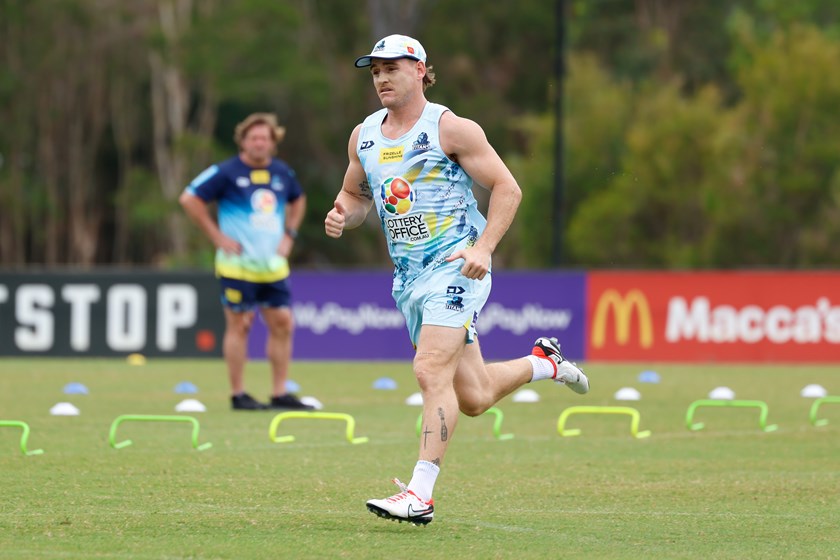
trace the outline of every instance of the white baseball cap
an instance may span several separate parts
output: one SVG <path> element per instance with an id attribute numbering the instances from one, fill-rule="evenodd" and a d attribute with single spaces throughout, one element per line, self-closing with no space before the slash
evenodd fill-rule
<path id="1" fill-rule="evenodd" d="M 362 56 L 356 59 L 355 66 L 361 68 L 370 66 L 372 58 L 392 59 L 409 58 L 426 63 L 426 52 L 420 42 L 408 36 L 395 34 L 385 37 L 375 44 L 370 54 Z"/>

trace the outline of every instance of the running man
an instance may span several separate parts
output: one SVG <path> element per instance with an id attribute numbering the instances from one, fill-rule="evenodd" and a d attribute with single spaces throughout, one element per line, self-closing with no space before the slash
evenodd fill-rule
<path id="1" fill-rule="evenodd" d="M 376 43 L 371 53 L 356 59 L 355 67 L 370 68 L 373 85 L 384 108 L 367 117 L 351 134 L 348 147 L 349 164 L 340 191 L 325 220 L 326 235 L 335 238 L 360 225 L 374 204 L 386 237 L 390 255 L 394 264 L 393 296 L 405 319 L 416 354 L 412 365 L 423 397 L 423 426 L 429 437 L 421 438 L 419 456 L 408 486 L 394 480 L 401 490 L 389 498 L 368 500 L 366 508 L 380 517 L 417 524 L 428 524 L 434 516 L 433 489 L 460 413 L 476 417 L 526 382 L 550 378 L 580 394 L 589 391 L 589 382 L 581 370 L 564 358 L 556 338 L 537 338 L 530 355 L 503 363 L 485 364 L 476 335 L 476 322 L 491 290 L 491 256 L 513 219 L 522 196 L 519 186 L 476 122 L 455 115 L 445 107 L 426 100 L 424 91 L 436 82 L 432 68 L 426 65 L 426 51 L 416 39 L 394 34 Z M 486 220 L 479 211 L 471 189 L 473 181 L 491 192 Z"/>

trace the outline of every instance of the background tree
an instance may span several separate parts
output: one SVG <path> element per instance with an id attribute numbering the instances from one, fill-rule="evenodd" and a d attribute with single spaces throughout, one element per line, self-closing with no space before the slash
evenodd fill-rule
<path id="1" fill-rule="evenodd" d="M 363 3 L 302 0 L 1 0 L 0 17 L 0 266 L 74 265 L 210 266 L 213 250 L 182 218 L 175 200 L 187 181 L 208 165 L 233 154 L 232 127 L 251 111 L 275 111 L 289 132 L 278 153 L 297 170 L 311 207 L 294 256 L 298 267 L 387 267 L 387 253 L 374 217 L 355 233 L 353 245 L 333 243 L 323 235 L 321 217 L 331 205 L 347 164 L 347 140 L 354 125 L 379 106 L 368 76 L 350 63 L 385 33 L 412 33 L 424 42 L 439 80 L 428 97 L 481 124 L 492 143 L 514 170 L 525 191 L 520 216 L 496 255 L 499 266 L 549 267 L 553 163 L 552 66 L 555 44 L 554 6 L 541 0 L 489 3 L 477 0 L 367 0 Z M 565 88 L 566 181 L 565 254 L 570 266 L 698 268 L 831 266 L 838 261 L 838 129 L 836 68 L 840 62 L 840 4 L 832 0 L 634 0 L 568 0 L 569 72 Z M 487 193 L 476 189 L 481 205 Z"/>

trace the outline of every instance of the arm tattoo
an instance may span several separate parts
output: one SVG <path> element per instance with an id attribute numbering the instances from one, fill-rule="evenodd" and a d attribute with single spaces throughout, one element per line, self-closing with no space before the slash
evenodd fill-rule
<path id="1" fill-rule="evenodd" d="M 448 430 L 445 423 L 445 418 L 443 408 L 438 408 L 438 414 L 440 418 L 441 422 L 441 441 L 447 441 L 448 437 Z"/>
<path id="2" fill-rule="evenodd" d="M 364 179 L 359 185 L 360 196 L 368 200 L 373 200 L 373 195 L 372 190 L 368 181 Z"/>

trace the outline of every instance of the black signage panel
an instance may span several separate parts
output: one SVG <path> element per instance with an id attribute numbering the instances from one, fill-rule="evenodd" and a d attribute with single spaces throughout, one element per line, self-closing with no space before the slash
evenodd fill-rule
<path id="1" fill-rule="evenodd" d="M 49 356 L 123 356 L 134 353 L 150 356 L 187 357 L 220 356 L 224 324 L 218 284 L 212 273 L 195 272 L 122 271 L 65 272 L 46 270 L 19 272 L 0 272 L 0 356 L 44 355 Z"/>

